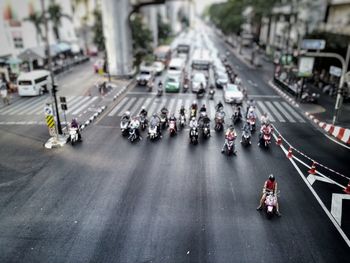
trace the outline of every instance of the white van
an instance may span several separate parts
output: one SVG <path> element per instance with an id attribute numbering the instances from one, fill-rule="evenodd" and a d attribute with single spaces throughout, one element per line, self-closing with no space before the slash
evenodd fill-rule
<path id="1" fill-rule="evenodd" d="M 181 77 L 185 67 L 185 63 L 183 59 L 181 58 L 172 58 L 168 66 L 168 75 L 170 75 L 175 76 L 173 75 L 179 76 Z"/>
<path id="2" fill-rule="evenodd" d="M 34 70 L 34 71 L 23 73 L 20 74 L 17 79 L 18 92 L 19 96 L 37 96 L 42 94 L 47 91 L 51 88 L 51 83 L 50 72 L 45 70 Z"/>
<path id="3" fill-rule="evenodd" d="M 192 61 L 191 65 L 193 69 L 200 70 L 209 70 L 210 66 L 211 66 L 212 62 L 211 56 L 209 50 L 203 49 L 196 49 L 192 57 Z"/>

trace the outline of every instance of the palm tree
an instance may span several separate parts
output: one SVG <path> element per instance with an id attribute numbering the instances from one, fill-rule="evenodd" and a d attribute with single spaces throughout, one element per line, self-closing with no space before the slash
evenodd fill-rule
<path id="1" fill-rule="evenodd" d="M 89 0 L 73 0 L 73 13 L 79 4 L 84 4 L 85 10 L 85 14 L 81 19 L 81 32 L 83 36 L 85 49 L 85 52 L 88 52 L 88 42 L 87 37 L 88 31 L 88 27 L 87 23 L 90 15 L 89 4 Z"/>
<path id="2" fill-rule="evenodd" d="M 59 29 L 61 26 L 61 20 L 63 17 L 68 19 L 71 20 L 73 19 L 70 16 L 63 13 L 62 10 L 61 6 L 58 4 L 56 4 L 55 0 L 51 0 L 51 2 L 48 8 L 48 12 L 50 21 L 52 22 L 53 30 L 55 36 L 57 41 L 59 41 L 60 40 Z"/>
<path id="3" fill-rule="evenodd" d="M 32 12 L 28 17 L 23 19 L 23 21 L 27 21 L 32 23 L 34 26 L 36 30 L 36 38 L 38 45 L 39 43 L 39 41 L 43 40 L 43 34 L 41 26 L 42 26 L 43 22 L 43 18 L 41 13 L 37 12 Z"/>

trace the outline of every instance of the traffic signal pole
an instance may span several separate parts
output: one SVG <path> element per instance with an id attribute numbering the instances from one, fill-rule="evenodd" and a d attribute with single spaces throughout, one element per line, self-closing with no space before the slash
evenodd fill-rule
<path id="1" fill-rule="evenodd" d="M 49 42 L 48 35 L 48 23 L 46 14 L 47 14 L 45 7 L 45 0 L 41 0 L 42 13 L 44 21 L 45 35 L 45 44 L 47 53 L 48 67 L 50 74 L 51 81 L 52 85 L 52 95 L 54 102 L 56 117 L 56 127 L 58 135 L 62 135 L 62 129 L 60 121 L 59 113 L 58 108 L 57 98 L 56 94 L 57 90 L 57 86 L 55 83 L 53 74 L 52 69 L 52 62 L 51 58 Z"/>

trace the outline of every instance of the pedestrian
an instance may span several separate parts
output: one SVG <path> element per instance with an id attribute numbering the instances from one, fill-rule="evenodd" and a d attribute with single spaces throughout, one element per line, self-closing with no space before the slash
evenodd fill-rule
<path id="1" fill-rule="evenodd" d="M 5 82 L 4 84 L 1 80 L 0 85 L 0 94 L 3 100 L 4 105 L 10 105 L 10 102 L 8 94 L 7 85 Z"/>

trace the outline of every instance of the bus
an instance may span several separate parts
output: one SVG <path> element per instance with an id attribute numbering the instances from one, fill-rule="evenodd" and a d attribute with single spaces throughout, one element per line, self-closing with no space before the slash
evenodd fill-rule
<path id="1" fill-rule="evenodd" d="M 165 46 L 160 46 L 155 49 L 154 52 L 155 60 L 163 62 L 166 67 L 169 63 L 170 62 L 172 53 L 171 52 L 171 48 L 172 47 L 168 46 L 163 45 Z"/>
<path id="2" fill-rule="evenodd" d="M 168 75 L 176 75 L 182 77 L 182 73 L 184 72 L 185 66 L 185 61 L 181 58 L 172 58 L 168 66 Z"/>
<path id="3" fill-rule="evenodd" d="M 43 70 L 34 70 L 34 71 L 23 73 L 20 74 L 17 79 L 18 92 L 19 96 L 36 96 L 41 95 L 45 92 L 47 92 L 51 84 L 50 73 L 49 71 Z"/>
<path id="4" fill-rule="evenodd" d="M 191 65 L 193 69 L 200 70 L 209 70 L 210 66 L 212 63 L 211 57 L 209 51 L 205 49 L 196 49 L 193 54 L 192 58 L 192 62 Z"/>
<path id="5" fill-rule="evenodd" d="M 176 50 L 177 48 L 177 52 L 178 54 L 182 53 L 189 54 L 190 52 L 190 44 L 189 44 L 185 42 L 182 42 L 178 44 Z"/>

